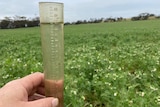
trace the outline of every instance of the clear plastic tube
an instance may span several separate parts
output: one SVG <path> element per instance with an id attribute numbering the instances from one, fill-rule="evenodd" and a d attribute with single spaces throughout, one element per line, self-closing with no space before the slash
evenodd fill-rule
<path id="1" fill-rule="evenodd" d="M 60 103 L 58 107 L 63 107 L 63 100 L 64 74 L 64 38 L 63 27 L 64 23 L 63 14 L 63 3 L 51 2 L 41 2 L 39 3 L 40 17 L 41 37 L 42 47 L 42 52 L 44 69 L 45 81 L 45 95 L 55 97 L 59 99 L 59 103 Z"/>

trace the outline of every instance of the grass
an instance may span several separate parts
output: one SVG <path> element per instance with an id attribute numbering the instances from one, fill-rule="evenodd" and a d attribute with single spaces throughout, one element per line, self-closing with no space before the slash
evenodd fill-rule
<path id="1" fill-rule="evenodd" d="M 116 107 L 137 107 L 152 106 L 156 107 L 160 106 L 160 88 L 159 84 L 160 76 L 160 48 L 160 30 L 159 32 L 160 24 L 159 26 L 160 20 L 149 20 L 145 21 L 133 21 L 110 23 L 88 24 L 75 25 L 71 25 L 65 26 L 64 32 L 65 32 L 65 92 L 64 90 L 65 98 L 65 107 Z M 41 46 L 40 37 L 40 29 L 37 27 L 31 28 L 4 30 L 0 30 L 0 45 L 1 49 L 0 54 L 0 86 L 3 86 L 5 83 L 14 79 L 22 77 L 33 72 L 39 71 L 43 71 L 42 66 Z"/>

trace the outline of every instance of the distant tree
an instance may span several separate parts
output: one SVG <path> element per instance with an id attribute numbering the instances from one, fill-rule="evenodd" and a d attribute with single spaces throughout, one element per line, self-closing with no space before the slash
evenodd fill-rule
<path id="1" fill-rule="evenodd" d="M 139 16 L 135 16 L 131 18 L 132 21 L 136 21 L 141 19 L 140 18 Z"/>
<path id="2" fill-rule="evenodd" d="M 141 20 L 147 20 L 149 18 L 150 14 L 148 13 L 143 13 L 139 14 L 140 21 Z"/>
<path id="3" fill-rule="evenodd" d="M 104 22 L 104 18 L 99 18 L 101 19 L 96 19 L 95 18 L 94 23 L 99 23 Z"/>
<path id="4" fill-rule="evenodd" d="M 155 15 L 153 14 L 145 13 L 141 13 L 137 16 L 135 16 L 131 18 L 132 21 L 141 20 L 147 20 L 149 17 Z"/>
<path id="5" fill-rule="evenodd" d="M 12 28 L 14 28 L 14 23 L 13 25 L 14 21 L 10 18 L 12 17 L 3 17 L 5 18 L 1 21 L 0 26 L 1 29 Z"/>
<path id="6" fill-rule="evenodd" d="M 40 24 L 40 18 L 39 17 L 35 17 L 32 19 L 30 20 L 32 21 L 28 21 L 28 26 L 30 27 L 39 26 Z"/>
<path id="7" fill-rule="evenodd" d="M 81 20 L 77 20 L 79 21 L 75 22 L 75 24 L 82 24 L 82 21 Z"/>
<path id="8" fill-rule="evenodd" d="M 89 18 L 91 19 L 87 22 L 90 23 L 94 23 L 96 19 L 94 18 Z"/>
<path id="9" fill-rule="evenodd" d="M 123 19 L 123 17 L 119 17 L 118 16 L 117 21 L 122 21 Z"/>
<path id="10" fill-rule="evenodd" d="M 86 24 L 87 22 L 87 20 L 83 20 L 83 24 Z"/>
<path id="11" fill-rule="evenodd" d="M 0 26 L 1 29 L 5 29 L 9 27 L 8 26 L 10 22 L 10 21 L 4 19 L 4 20 L 1 21 Z"/>
<path id="12" fill-rule="evenodd" d="M 64 25 L 70 25 L 72 23 L 68 22 L 65 22 Z"/>
<path id="13" fill-rule="evenodd" d="M 149 14 L 150 17 L 155 16 L 157 15 L 154 14 Z"/>
<path id="14" fill-rule="evenodd" d="M 13 22 L 15 23 L 14 24 L 16 28 L 20 28 L 25 27 L 25 26 L 27 22 L 26 20 L 17 20 Z"/>
<path id="15" fill-rule="evenodd" d="M 15 28 L 21 28 L 26 26 L 27 18 L 24 16 L 20 16 L 16 15 L 12 18 L 14 19 L 14 24 Z"/>
<path id="16" fill-rule="evenodd" d="M 116 19 L 114 18 L 107 18 L 106 21 L 109 22 L 116 22 Z"/>

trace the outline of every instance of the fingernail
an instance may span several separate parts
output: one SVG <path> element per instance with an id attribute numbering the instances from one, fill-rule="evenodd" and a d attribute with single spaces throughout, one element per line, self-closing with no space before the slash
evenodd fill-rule
<path id="1" fill-rule="evenodd" d="M 52 101 L 52 107 L 57 107 L 59 102 L 57 98 L 54 98 Z"/>

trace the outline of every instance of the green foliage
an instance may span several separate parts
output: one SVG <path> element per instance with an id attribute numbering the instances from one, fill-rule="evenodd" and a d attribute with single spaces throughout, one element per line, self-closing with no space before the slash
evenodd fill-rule
<path id="1" fill-rule="evenodd" d="M 159 84 L 160 78 L 160 37 L 159 24 L 160 20 L 149 20 L 147 21 L 125 22 L 107 23 L 93 24 L 71 25 L 65 26 L 65 92 L 64 90 L 65 98 L 65 107 L 77 107 L 75 106 L 84 107 L 146 107 L 151 106 L 156 107 L 160 106 L 160 88 Z M 19 78 L 36 71 L 42 71 L 42 61 L 39 28 L 28 28 L 24 29 L 0 30 L 0 45 L 1 49 L 0 54 L 0 86 L 2 86 L 9 81 L 14 79 Z"/>
<path id="2" fill-rule="evenodd" d="M 28 29 L 24 29 L 6 30 L 0 30 L 1 34 L 0 35 L 0 45 L 1 49 L 0 54 L 0 72 L 1 76 L 0 77 L 0 86 L 4 85 L 7 82 L 14 79 L 19 78 L 36 71 L 42 71 L 42 63 L 41 52 L 40 41 L 40 37 L 38 33 L 39 28 L 30 28 Z"/>

